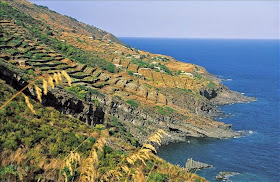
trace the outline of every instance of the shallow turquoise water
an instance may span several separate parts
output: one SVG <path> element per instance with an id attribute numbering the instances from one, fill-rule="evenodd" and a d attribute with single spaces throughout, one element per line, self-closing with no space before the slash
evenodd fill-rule
<path id="1" fill-rule="evenodd" d="M 251 135 L 245 137 L 221 140 L 217 139 L 201 139 L 189 138 L 190 143 L 174 143 L 160 148 L 158 155 L 172 163 L 184 166 L 188 157 L 193 159 L 214 165 L 214 168 L 197 171 L 198 174 L 207 178 L 208 180 L 215 181 L 215 177 L 219 171 L 234 171 L 240 173 L 229 179 L 234 182 L 275 182 L 280 181 L 280 141 L 279 92 L 279 40 L 230 40 L 208 39 L 162 39 L 140 38 L 120 38 L 123 42 L 135 47 L 155 53 L 159 53 L 171 56 L 178 60 L 193 63 L 203 66 L 211 73 L 229 80 L 224 82 L 229 88 L 243 93 L 248 96 L 255 96 L 258 102 L 230 105 L 220 107 L 223 111 L 232 116 L 224 119 L 217 119 L 227 123 L 233 124 L 233 130 L 243 130 L 252 131 Z"/>

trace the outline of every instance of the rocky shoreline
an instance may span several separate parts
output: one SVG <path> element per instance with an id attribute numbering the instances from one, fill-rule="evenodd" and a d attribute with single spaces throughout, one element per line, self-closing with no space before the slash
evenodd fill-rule
<path id="1" fill-rule="evenodd" d="M 106 95 L 93 95 L 85 101 L 79 99 L 68 93 L 63 89 L 55 89 L 46 96 L 44 96 L 42 104 L 55 107 L 58 110 L 66 114 L 69 114 L 91 125 L 103 122 L 105 109 L 108 107 L 109 114 L 115 117 L 125 125 L 137 141 L 142 142 L 150 134 L 148 130 L 153 131 L 159 128 L 169 131 L 168 136 L 163 139 L 163 144 L 167 144 L 171 142 L 186 141 L 186 137 L 200 137 L 223 138 L 230 138 L 242 136 L 242 133 L 233 131 L 230 124 L 219 123 L 209 118 L 214 118 L 222 115 L 223 113 L 216 106 L 221 105 L 254 101 L 254 98 L 246 97 L 239 93 L 230 90 L 221 83 L 219 88 L 215 90 L 204 90 L 200 93 L 206 98 L 198 103 L 191 103 L 192 98 L 190 98 L 186 95 L 181 95 L 176 93 L 172 95 L 174 99 L 169 101 L 174 105 L 182 108 L 186 107 L 197 112 L 190 115 L 195 119 L 191 120 L 203 120 L 203 125 L 199 126 L 185 120 L 185 116 L 176 113 L 167 115 L 156 113 L 148 107 L 140 107 L 136 108 L 129 105 L 115 96 L 110 102 Z M 17 74 L 2 63 L 0 78 L 4 80 L 15 88 L 19 89 L 25 86 L 27 82 L 23 80 L 21 74 Z M 89 100 L 98 100 L 104 107 L 97 107 Z M 35 98 L 36 97 L 34 90 L 30 89 L 25 93 Z M 138 132 L 140 127 L 144 128 L 142 133 Z M 154 123 L 151 126 L 150 122 Z"/>
<path id="2" fill-rule="evenodd" d="M 221 172 L 223 171 L 219 172 L 219 174 L 215 177 L 217 181 L 227 181 L 229 178 L 230 177 L 234 175 L 238 174 L 240 173 L 234 172 Z"/>
<path id="3" fill-rule="evenodd" d="M 51 106 L 63 113 L 71 115 L 92 126 L 96 124 L 104 122 L 105 110 L 124 124 L 124 125 L 140 145 L 150 133 L 148 131 L 154 131 L 159 128 L 167 131 L 168 135 L 164 138 L 163 137 L 162 146 L 172 142 L 187 141 L 187 137 L 207 137 L 220 139 L 244 136 L 245 132 L 236 132 L 231 129 L 232 125 L 214 121 L 213 119 L 225 114 L 218 109 L 218 106 L 230 104 L 243 103 L 255 101 L 255 98 L 245 96 L 240 93 L 233 91 L 224 85 L 220 83 L 219 88 L 200 91 L 200 94 L 206 98 L 198 103 L 192 103 L 197 106 L 195 107 L 188 101 L 192 99 L 184 95 L 174 95 L 173 100 L 167 101 L 182 108 L 186 107 L 191 110 L 194 110 L 193 116 L 195 121 L 203 119 L 204 125 L 198 126 L 184 121 L 184 117 L 176 113 L 168 115 L 160 115 L 147 107 L 148 108 L 142 107 L 136 108 L 126 103 L 117 97 L 110 99 L 106 94 L 94 95 L 83 101 L 68 93 L 62 88 L 57 88 L 49 92 L 47 96 L 43 96 L 43 100 L 42 104 L 46 106 Z M 19 70 L 16 70 L 7 66 L 5 63 L 0 63 L 0 79 L 6 80 L 6 83 L 19 90 L 28 84 L 23 78 L 24 73 Z M 211 167 L 211 165 L 196 162 L 192 162 L 187 166 L 193 169 L 201 169 L 207 167 Z M 222 173 L 217 176 L 217 180 L 224 180 L 228 178 L 229 173 Z M 29 88 L 25 93 L 35 99 L 36 95 L 33 89 Z M 102 106 L 96 106 L 91 102 L 96 99 Z M 141 133 L 139 133 L 141 127 L 145 127 Z M 149 122 L 153 122 L 152 126 Z"/>

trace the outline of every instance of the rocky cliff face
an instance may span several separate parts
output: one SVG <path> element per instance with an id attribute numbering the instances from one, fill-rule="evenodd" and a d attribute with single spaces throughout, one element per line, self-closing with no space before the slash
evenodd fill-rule
<path id="1" fill-rule="evenodd" d="M 8 1 L 15 8 L 7 6 L 4 10 L 5 16 L 8 20 L 1 20 L 0 45 L 1 49 L 0 58 L 1 71 L 0 78 L 4 80 L 18 90 L 28 84 L 28 80 L 33 80 L 42 75 L 47 74 L 52 75 L 63 70 L 70 75 L 73 86 L 65 88 L 59 86 L 51 90 L 43 98 L 42 104 L 53 107 L 62 112 L 73 116 L 87 123 L 91 126 L 103 122 L 106 114 L 118 118 L 134 136 L 141 143 L 145 137 L 160 127 L 170 134 L 165 142 L 185 140 L 187 136 L 224 138 L 237 136 L 241 135 L 231 130 L 231 126 L 212 119 L 221 113 L 215 106 L 218 105 L 252 101 L 251 99 L 230 90 L 217 79 L 200 66 L 179 62 L 172 57 L 150 53 L 129 48 L 109 39 L 116 39 L 111 35 L 100 29 L 99 39 L 89 38 L 90 30 L 94 29 L 69 18 L 22 0 Z M 24 92 L 36 100 L 36 95 L 32 87 Z M 53 18 L 58 18 L 61 25 L 52 22 Z M 76 25 L 76 30 L 72 32 L 72 25 Z M 68 24 L 60 22 L 64 19 Z M 14 14 L 19 16 L 15 19 Z M 44 22 L 41 16 L 45 17 Z M 74 93 L 69 91 L 73 89 Z M 83 94 L 88 92 L 92 94 Z"/>
<path id="2" fill-rule="evenodd" d="M 55 108 L 65 114 L 71 115 L 85 122 L 91 126 L 97 124 L 103 123 L 105 111 L 109 106 L 109 114 L 119 119 L 119 121 L 123 122 L 137 140 L 141 142 L 153 131 L 160 128 L 163 129 L 169 133 L 169 137 L 165 138 L 164 143 L 174 141 L 184 141 L 186 137 L 190 136 L 197 137 L 205 137 L 224 138 L 237 136 L 241 135 L 231 130 L 231 125 L 215 122 L 210 119 L 204 118 L 195 114 L 190 115 L 194 118 L 187 118 L 183 115 L 178 113 L 164 114 L 156 113 L 154 109 L 147 107 L 136 108 L 115 97 L 109 102 L 107 95 L 92 95 L 91 98 L 87 98 L 88 101 L 82 100 L 75 97 L 71 94 L 61 88 L 56 88 L 50 92 L 45 96 L 42 97 L 42 104 L 46 106 L 50 106 Z M 21 77 L 21 76 L 8 69 L 2 64 L 0 68 L 0 78 L 4 80 L 13 87 L 19 90 L 28 84 Z M 36 99 L 36 94 L 32 87 L 24 92 Z M 96 106 L 95 103 L 90 101 L 97 99 L 105 107 Z M 200 122 L 200 126 L 194 123 L 195 120 L 202 120 L 204 124 Z M 175 105 L 176 101 L 174 101 Z"/>
<path id="3" fill-rule="evenodd" d="M 45 106 L 50 106 L 65 114 L 68 114 L 92 126 L 96 124 L 101 124 L 104 120 L 104 112 L 102 107 L 96 106 L 92 103 L 80 100 L 76 98 L 71 94 L 60 88 L 61 89 L 57 88 L 51 91 L 53 92 L 48 92 L 47 95 L 42 95 L 42 104 Z M 15 73 L 7 68 L 2 64 L 0 67 L 0 79 L 5 80 L 7 84 L 11 85 L 13 87 L 19 91 L 29 83 L 23 80 L 21 76 Z M 30 96 L 34 99 L 36 98 L 36 93 L 33 87 L 30 87 L 23 92 Z"/>

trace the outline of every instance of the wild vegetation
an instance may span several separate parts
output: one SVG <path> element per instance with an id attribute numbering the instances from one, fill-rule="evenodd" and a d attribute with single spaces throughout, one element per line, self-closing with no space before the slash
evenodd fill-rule
<path id="1" fill-rule="evenodd" d="M 0 158 L 0 180 L 21 181 L 172 181 L 206 181 L 204 179 L 192 174 L 157 157 L 156 150 L 161 143 L 161 138 L 170 136 L 170 128 L 166 125 L 159 125 L 157 118 L 168 119 L 171 115 L 183 128 L 185 122 L 199 128 L 203 125 L 219 126 L 213 120 L 196 115 L 197 108 L 201 108 L 200 102 L 208 103 L 207 99 L 199 93 L 202 89 L 216 90 L 218 83 L 202 75 L 207 72 L 191 64 L 184 64 L 177 67 L 177 61 L 170 57 L 146 52 L 122 44 L 112 35 L 102 30 L 82 23 L 73 18 L 60 15 L 44 7 L 17 0 L 6 1 L 0 0 L 0 7 L 0 48 L 0 69 L 5 71 L 0 73 Z M 86 122 L 87 118 L 82 118 L 81 110 L 89 113 L 90 108 L 95 112 L 100 111 L 105 115 L 97 121 Z M 49 105 L 48 99 L 54 99 L 64 107 Z M 80 103 L 79 108 L 75 108 L 75 103 Z"/>
<path id="2" fill-rule="evenodd" d="M 123 181 L 127 180 L 148 181 L 163 181 L 169 179 L 197 181 L 204 181 L 204 179 L 186 172 L 184 170 L 167 163 L 153 154 L 156 150 L 152 143 L 156 144 L 160 144 L 160 138 L 166 133 L 160 130 L 149 137 L 147 141 L 149 143 L 144 143 L 140 149 L 131 146 L 133 138 L 122 126 L 116 118 L 111 118 L 109 124 L 109 130 L 101 125 L 96 125 L 93 129 L 76 119 L 62 114 L 52 108 L 46 108 L 42 106 L 37 102 L 30 100 L 29 103 L 33 107 L 32 111 L 25 101 L 26 96 L 20 95 L 1 110 L 0 127 L 1 160 L 0 177 L 1 180 L 7 179 L 12 180 L 29 181 L 32 179 L 44 180 L 81 181 Z M 1 105 L 14 94 L 18 93 L 2 81 L 0 81 L 0 101 Z M 119 144 L 123 144 L 124 150 L 120 150 Z M 113 132 L 114 128 L 118 128 L 118 132 Z M 125 142 L 131 142 L 131 144 Z"/>

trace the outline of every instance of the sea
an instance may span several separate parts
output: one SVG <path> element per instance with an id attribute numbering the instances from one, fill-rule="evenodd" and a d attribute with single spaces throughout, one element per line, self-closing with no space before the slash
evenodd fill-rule
<path id="1" fill-rule="evenodd" d="M 215 176 L 221 171 L 225 171 L 236 172 L 236 175 L 229 177 L 227 181 L 238 182 L 280 182 L 280 106 L 279 71 L 280 57 L 279 40 L 262 40 L 228 39 L 184 39 L 162 38 L 120 38 L 124 43 L 142 50 L 171 56 L 180 61 L 200 65 L 206 68 L 207 71 L 223 79 L 223 83 L 231 89 L 242 93 L 247 96 L 257 97 L 257 102 L 236 104 L 223 106 L 219 107 L 228 117 L 215 119 L 232 125 L 232 129 L 237 131 L 246 130 L 248 135 L 243 137 L 227 139 L 195 138 L 188 138 L 188 142 L 173 143 L 160 147 L 158 155 L 169 162 L 184 167 L 188 158 L 213 165 L 213 168 L 196 171 L 194 172 L 210 181 L 216 181 Z"/>

